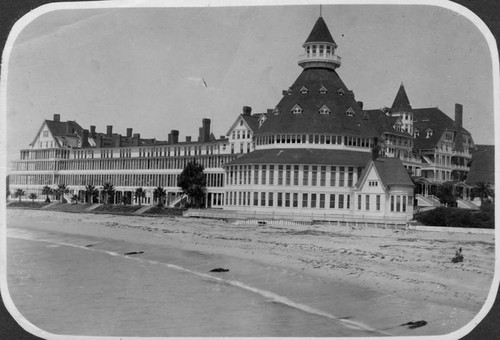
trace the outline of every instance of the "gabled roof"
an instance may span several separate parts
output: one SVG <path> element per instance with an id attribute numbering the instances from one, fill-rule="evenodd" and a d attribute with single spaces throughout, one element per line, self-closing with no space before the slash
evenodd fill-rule
<path id="1" fill-rule="evenodd" d="M 296 164 L 325 165 L 335 165 L 356 166 L 361 167 L 365 166 L 371 157 L 371 152 L 366 152 L 339 150 L 309 149 L 271 149 L 267 150 L 257 150 L 242 156 L 225 165 L 250 164 Z"/>
<path id="2" fill-rule="evenodd" d="M 253 133 L 254 132 L 258 130 L 259 124 L 259 118 L 260 118 L 262 114 L 256 114 L 250 115 L 240 114 L 233 124 L 231 126 L 226 135 L 229 135 L 231 131 L 235 128 L 240 119 L 244 121 L 249 129 L 251 129 Z"/>
<path id="3" fill-rule="evenodd" d="M 287 133 L 324 133 L 365 137 L 376 137 L 377 133 L 368 121 L 363 120 L 363 112 L 351 93 L 334 70 L 322 68 L 308 68 L 303 70 L 292 86 L 290 95 L 285 94 L 277 105 L 280 115 L 270 115 L 258 130 L 256 134 Z M 331 115 L 323 115 L 318 112 L 324 104 L 331 110 Z M 305 111 L 298 115 L 291 112 L 294 105 L 298 105 Z M 354 111 L 354 116 L 350 117 L 344 113 L 350 106 Z M 331 90 L 326 94 L 320 94 L 319 90 L 323 86 Z M 308 94 L 303 94 L 299 91 L 305 85 L 309 90 Z M 340 95 L 336 92 L 340 88 L 344 91 L 345 95 Z"/>
<path id="4" fill-rule="evenodd" d="M 472 152 L 472 158 L 470 168 L 465 182 L 470 185 L 474 185 L 479 182 L 486 182 L 491 184 L 495 183 L 495 145 L 476 145 L 476 149 Z"/>
<path id="5" fill-rule="evenodd" d="M 62 147 L 60 140 L 64 139 L 59 137 L 69 137 L 82 136 L 83 128 L 75 121 L 67 121 L 65 122 L 49 120 L 45 120 L 41 126 L 38 132 L 30 145 L 33 145 L 38 138 L 44 126 L 47 125 L 48 128 L 54 139 L 58 145 L 58 147 Z"/>
<path id="6" fill-rule="evenodd" d="M 306 40 L 304 44 L 312 42 L 324 42 L 336 44 L 332 37 L 326 24 L 323 18 L 319 17 L 316 22 L 310 34 Z"/>
<path id="7" fill-rule="evenodd" d="M 434 149 L 443 134 L 447 129 L 458 133 L 463 134 L 471 135 L 466 129 L 458 127 L 454 120 L 437 108 L 421 108 L 419 109 L 413 109 L 414 119 L 414 128 L 418 129 L 421 133 L 414 139 L 414 149 Z M 433 134 L 428 139 L 424 132 L 429 128 L 433 130 Z M 456 146 L 460 149 L 460 144 Z M 460 136 L 459 140 L 461 140 Z"/>
<path id="8" fill-rule="evenodd" d="M 374 165 L 377 171 L 384 186 L 389 187 L 397 185 L 398 186 L 414 186 L 414 185 L 406 169 L 403 165 L 402 161 L 398 158 L 378 158 L 374 161 Z"/>
<path id="9" fill-rule="evenodd" d="M 404 88 L 404 86 L 402 82 L 401 84 L 394 101 L 391 107 L 391 112 L 400 112 L 402 111 L 407 112 L 411 112 L 412 110 L 408 97 Z"/>

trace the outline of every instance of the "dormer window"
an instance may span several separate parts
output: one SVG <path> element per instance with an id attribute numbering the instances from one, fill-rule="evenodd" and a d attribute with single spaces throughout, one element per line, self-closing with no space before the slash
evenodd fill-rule
<path id="1" fill-rule="evenodd" d="M 343 96 L 345 95 L 345 91 L 341 88 L 339 88 L 337 92 L 338 95 Z"/>
<path id="2" fill-rule="evenodd" d="M 300 89 L 301 94 L 307 94 L 308 93 L 308 89 L 304 86 Z"/>
<path id="3" fill-rule="evenodd" d="M 426 132 L 426 137 L 427 139 L 431 137 L 433 134 L 433 130 L 431 129 L 427 129 Z"/>
<path id="4" fill-rule="evenodd" d="M 261 117 L 259 119 L 259 127 L 264 123 L 267 118 L 265 115 L 261 115 Z"/>
<path id="5" fill-rule="evenodd" d="M 319 113 L 322 114 L 330 114 L 331 112 L 329 108 L 325 105 L 324 105 L 319 109 Z"/>
<path id="6" fill-rule="evenodd" d="M 414 132 L 414 137 L 419 137 L 419 133 L 420 134 L 418 129 L 415 129 Z"/>
<path id="7" fill-rule="evenodd" d="M 273 114 L 275 115 L 279 115 L 280 113 L 280 109 L 279 111 L 278 107 L 275 107 L 274 111 L 273 109 Z"/>
<path id="8" fill-rule="evenodd" d="M 293 114 L 300 114 L 304 111 L 303 110 L 297 103 L 292 109 L 293 110 L 291 110 Z"/>
<path id="9" fill-rule="evenodd" d="M 354 109 L 353 111 L 352 107 L 349 107 L 345 112 L 346 115 L 350 117 L 354 116 L 355 114 Z"/>
<path id="10" fill-rule="evenodd" d="M 327 92 L 327 91 L 326 87 L 322 86 L 319 91 L 320 94 L 326 94 Z"/>

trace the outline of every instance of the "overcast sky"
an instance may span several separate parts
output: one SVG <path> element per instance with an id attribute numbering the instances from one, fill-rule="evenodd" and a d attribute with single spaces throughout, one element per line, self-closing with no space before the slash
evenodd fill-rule
<path id="1" fill-rule="evenodd" d="M 28 147 L 44 119 L 52 119 L 53 114 L 61 114 L 61 120 L 76 120 L 84 129 L 95 124 L 99 132 L 105 132 L 107 125 L 113 125 L 113 132 L 126 134 L 126 128 L 131 127 L 143 137 L 165 140 L 171 128 L 180 130 L 180 141 L 188 134 L 196 138 L 202 117 L 212 118 L 213 133 L 217 136 L 225 134 L 245 105 L 253 107 L 253 112 L 262 112 L 275 106 L 281 98 L 281 91 L 289 87 L 301 72 L 296 60 L 303 51 L 302 46 L 319 15 L 319 6 L 234 7 L 228 8 L 170 8 L 58 10 L 41 15 L 24 28 L 16 41 L 9 57 L 7 87 L 7 107 L 8 153 L 17 157 L 18 149 Z M 489 48 L 481 32 L 465 17 L 450 10 L 432 6 L 374 5 L 323 5 L 323 16 L 338 47 L 337 54 L 342 57 L 342 66 L 336 71 L 367 110 L 391 105 L 402 81 L 413 108 L 437 107 L 453 118 L 455 102 L 464 105 L 464 126 L 472 133 L 476 144 L 494 144 L 492 70 Z"/>

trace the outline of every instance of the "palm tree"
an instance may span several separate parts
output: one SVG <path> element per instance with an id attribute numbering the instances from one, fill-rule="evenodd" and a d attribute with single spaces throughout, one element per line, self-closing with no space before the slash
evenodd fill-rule
<path id="1" fill-rule="evenodd" d="M 155 188 L 154 193 L 153 191 L 154 199 L 158 202 L 157 204 L 159 207 L 163 206 L 163 200 L 166 196 L 166 192 L 161 186 L 157 186 L 159 187 Z"/>
<path id="2" fill-rule="evenodd" d="M 105 194 L 105 204 L 109 204 L 110 200 L 114 197 L 115 192 L 115 188 L 114 187 L 111 183 L 107 182 L 106 181 L 103 185 L 103 191 Z"/>
<path id="3" fill-rule="evenodd" d="M 474 197 L 479 197 L 482 203 L 483 203 L 490 198 L 494 196 L 494 192 L 493 191 L 490 187 L 489 183 L 484 181 L 481 181 L 476 183 L 474 188 L 472 190 L 471 195 Z"/>
<path id="4" fill-rule="evenodd" d="M 31 198 L 33 203 L 34 201 L 37 197 L 38 196 L 34 193 L 30 193 L 28 197 L 29 197 L 30 200 Z"/>
<path id="5" fill-rule="evenodd" d="M 145 198 L 146 194 L 146 192 L 141 186 L 140 188 L 136 188 L 135 191 L 134 196 L 138 202 L 139 206 L 141 206 L 142 199 Z"/>
<path id="6" fill-rule="evenodd" d="M 69 190 L 65 184 L 58 184 L 58 186 L 55 190 L 56 192 L 59 196 L 60 202 L 62 203 L 64 195 L 65 194 L 69 193 Z"/>
<path id="7" fill-rule="evenodd" d="M 21 197 L 24 196 L 25 196 L 25 192 L 21 189 L 20 188 L 15 191 L 14 196 L 15 198 L 19 198 L 19 202 L 21 202 Z"/>
<path id="8" fill-rule="evenodd" d="M 77 204 L 79 199 L 80 198 L 76 195 L 73 195 L 71 198 L 72 201 L 76 203 L 74 204 Z"/>
<path id="9" fill-rule="evenodd" d="M 85 185 L 85 192 L 87 203 L 94 203 L 94 198 L 97 196 L 98 192 L 94 185 L 88 184 L 89 185 Z"/>
<path id="10" fill-rule="evenodd" d="M 46 195 L 46 197 L 45 202 L 50 203 L 50 200 L 49 195 L 52 195 L 53 193 L 53 189 L 46 185 L 42 189 L 42 195 Z"/>

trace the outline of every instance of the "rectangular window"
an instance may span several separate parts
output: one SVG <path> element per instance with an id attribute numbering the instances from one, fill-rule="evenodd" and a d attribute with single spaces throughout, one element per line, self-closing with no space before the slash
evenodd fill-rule
<path id="1" fill-rule="evenodd" d="M 334 209 L 335 207 L 335 194 L 330 194 L 330 208 Z"/>
<path id="2" fill-rule="evenodd" d="M 332 166 L 331 168 L 330 181 L 330 186 L 336 186 L 336 166 Z"/>
<path id="3" fill-rule="evenodd" d="M 302 196 L 302 207 L 307 207 L 308 205 L 308 195 L 307 193 L 303 193 Z"/>
<path id="4" fill-rule="evenodd" d="M 365 198 L 365 208 L 367 211 L 370 210 L 370 195 L 366 195 Z"/>
<path id="5" fill-rule="evenodd" d="M 285 207 L 290 207 L 290 193 L 285 193 Z"/>
<path id="6" fill-rule="evenodd" d="M 357 195 L 358 199 L 358 210 L 361 210 L 362 208 L 362 195 Z"/>
<path id="7" fill-rule="evenodd" d="M 309 168 L 308 166 L 304 166 L 303 169 L 303 184 L 304 186 L 308 186 L 308 180 Z"/>
<path id="8" fill-rule="evenodd" d="M 254 168 L 254 185 L 258 185 L 259 183 L 259 165 L 255 165 Z"/>
<path id="9" fill-rule="evenodd" d="M 293 193 L 293 207 L 298 207 L 298 193 Z"/>
<path id="10" fill-rule="evenodd" d="M 344 187 L 345 183 L 345 167 L 339 167 L 339 185 L 340 187 Z"/>
<path id="11" fill-rule="evenodd" d="M 274 205 L 273 198 L 273 194 L 274 193 L 270 192 L 268 194 L 268 205 L 269 207 L 273 207 Z"/>
<path id="12" fill-rule="evenodd" d="M 320 201 L 319 202 L 319 207 L 321 208 L 325 208 L 325 194 L 320 194 L 319 197 Z"/>
<path id="13" fill-rule="evenodd" d="M 396 212 L 400 212 L 401 210 L 401 196 L 397 195 L 396 198 Z"/>
<path id="14" fill-rule="evenodd" d="M 406 205 L 407 203 L 406 198 L 407 198 L 406 196 L 402 196 L 402 212 L 406 212 Z"/>
<path id="15" fill-rule="evenodd" d="M 339 194 L 339 209 L 343 209 L 344 207 L 344 196 L 343 194 Z"/>
<path id="16" fill-rule="evenodd" d="M 266 194 L 265 192 L 261 192 L 261 206 L 265 206 L 266 205 L 265 202 L 266 198 Z"/>
<path id="17" fill-rule="evenodd" d="M 238 205 L 241 206 L 242 204 L 242 192 L 238 192 Z"/>
<path id="18" fill-rule="evenodd" d="M 325 186 L 326 184 L 326 166 L 321 166 L 320 169 L 320 186 Z"/>
<path id="19" fill-rule="evenodd" d="M 391 195 L 391 212 L 395 211 L 394 210 L 394 196 Z"/>
<path id="20" fill-rule="evenodd" d="M 311 208 L 315 208 L 316 206 L 316 194 L 311 194 Z"/>
<path id="21" fill-rule="evenodd" d="M 261 183 L 262 185 L 266 185 L 267 179 L 267 167 L 266 165 L 262 165 L 262 170 Z"/>
<path id="22" fill-rule="evenodd" d="M 273 185 L 274 183 L 274 165 L 270 165 L 269 168 L 269 185 Z"/>
<path id="23" fill-rule="evenodd" d="M 311 182 L 311 186 L 316 186 L 317 184 L 317 166 L 312 166 L 312 171 Z"/>
<path id="24" fill-rule="evenodd" d="M 346 209 L 350 209 L 351 195 L 347 194 L 346 197 Z"/>
<path id="25" fill-rule="evenodd" d="M 381 201 L 381 197 L 380 195 L 376 195 L 376 210 L 379 211 L 381 210 L 381 205 L 380 207 Z"/>
<path id="26" fill-rule="evenodd" d="M 282 205 L 282 193 L 278 193 L 277 196 L 277 203 L 278 207 L 281 207 Z"/>
<path id="27" fill-rule="evenodd" d="M 253 204 L 254 206 L 258 206 L 258 192 L 254 192 L 253 195 Z"/>
<path id="28" fill-rule="evenodd" d="M 348 187 L 352 187 L 353 185 L 354 172 L 354 168 L 353 167 L 349 167 L 348 170 Z"/>
<path id="29" fill-rule="evenodd" d="M 284 166 L 280 165 L 278 167 L 278 183 L 276 184 L 280 185 L 283 185 L 283 167 Z"/>
<path id="30" fill-rule="evenodd" d="M 286 167 L 286 184 L 288 187 L 291 183 L 291 167 L 292 166 L 288 165 Z"/>
<path id="31" fill-rule="evenodd" d="M 294 166 L 293 181 L 293 185 L 297 186 L 299 183 L 299 166 L 297 165 Z"/>

